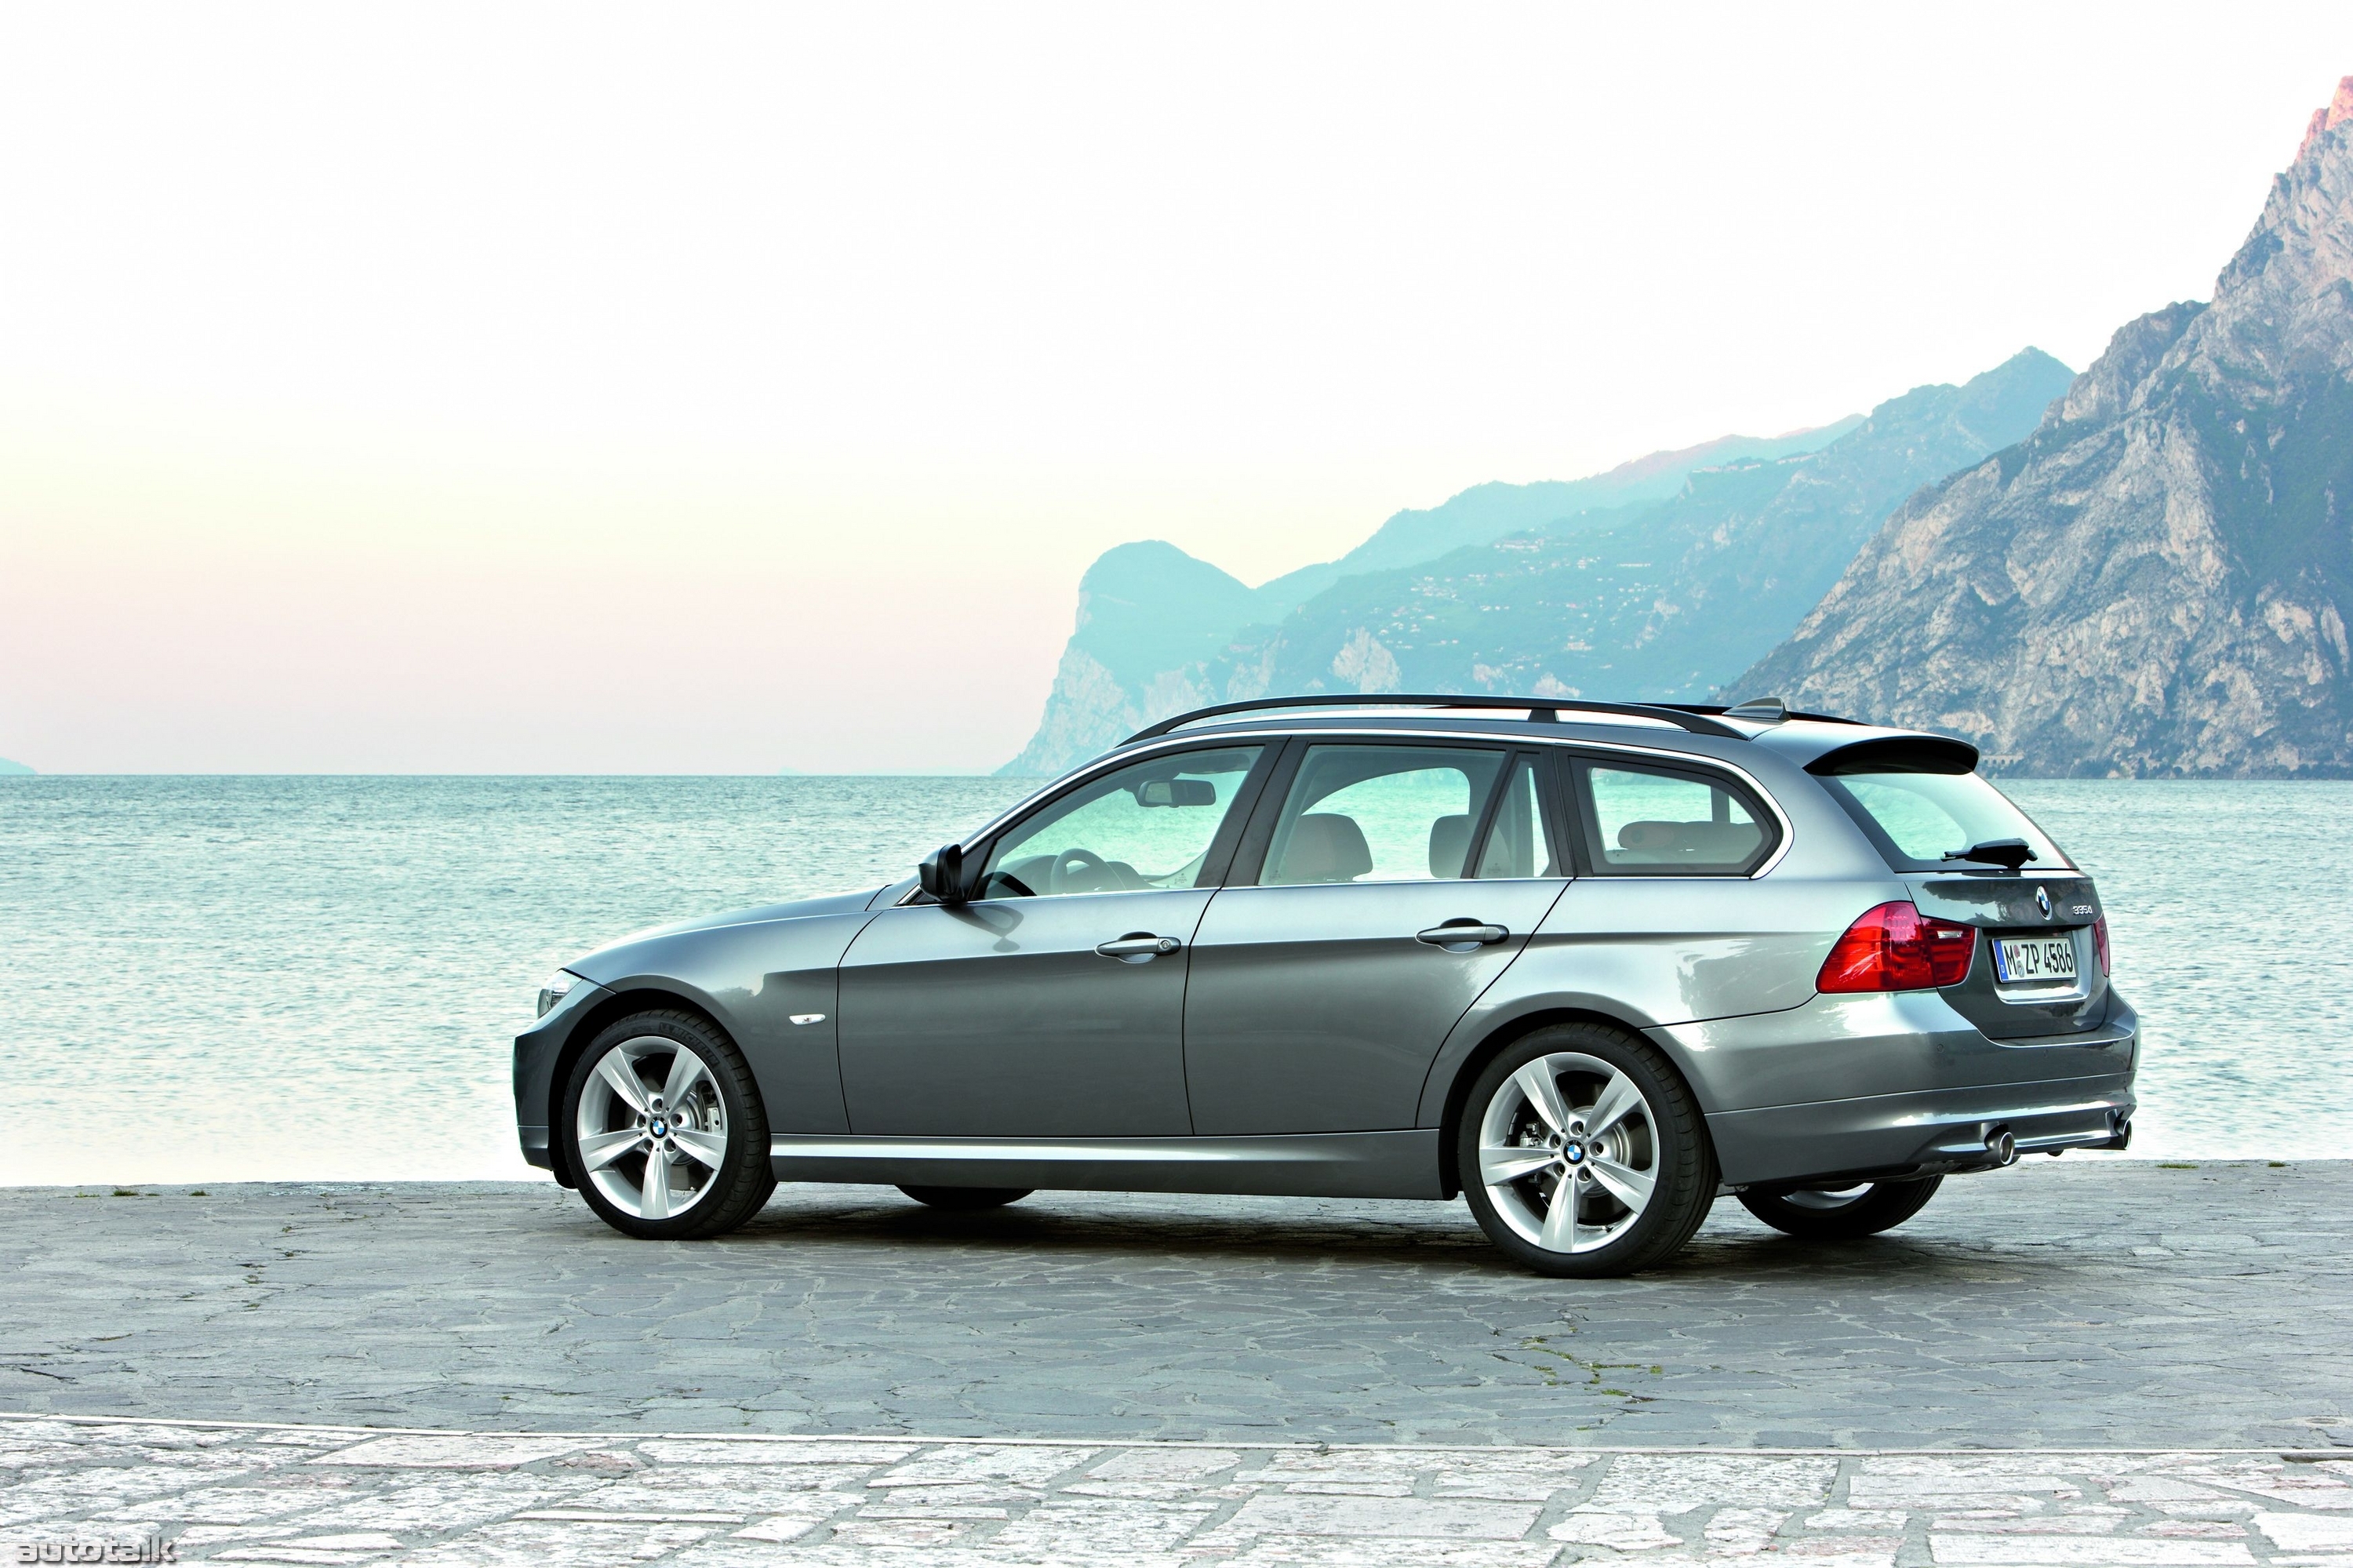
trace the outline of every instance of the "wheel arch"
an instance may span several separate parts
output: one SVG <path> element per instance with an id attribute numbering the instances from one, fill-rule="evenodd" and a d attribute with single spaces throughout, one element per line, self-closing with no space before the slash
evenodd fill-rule
<path id="1" fill-rule="evenodd" d="M 1538 1008 L 1495 1022 L 1461 1058 L 1446 1087 L 1439 1119 L 1440 1183 L 1446 1199 L 1460 1196 L 1461 1189 L 1454 1151 L 1472 1085 L 1494 1057 L 1521 1039 L 1542 1029 L 1567 1023 L 1593 1023 L 1618 1031 L 1657 1047 L 1703 1111 L 1698 1121 L 1714 1157 L 1713 1132 L 1704 1115 L 1705 1104 L 1695 1078 L 1677 1050 L 1663 1043 L 1651 1032 L 1609 1012 L 1588 1005 L 1563 1004 Z"/>
<path id="2" fill-rule="evenodd" d="M 552 1171 L 559 1184 L 575 1189 L 578 1181 L 564 1157 L 565 1143 L 561 1114 L 565 1089 L 576 1064 L 590 1044 L 613 1022 L 635 1013 L 659 1011 L 684 1012 L 696 1017 L 740 1051 L 740 1043 L 712 1008 L 692 995 L 645 981 L 625 981 L 607 995 L 595 1000 L 575 1023 L 554 1060 L 549 1082 L 546 1110 Z"/>

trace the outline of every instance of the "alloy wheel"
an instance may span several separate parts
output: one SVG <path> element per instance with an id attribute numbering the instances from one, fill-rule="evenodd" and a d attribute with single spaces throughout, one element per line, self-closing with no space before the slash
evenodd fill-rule
<path id="1" fill-rule="evenodd" d="M 1650 1103 L 1630 1075 L 1595 1056 L 1568 1051 L 1534 1058 L 1498 1084 L 1481 1118 L 1477 1151 L 1481 1181 L 1497 1214 L 1523 1239 L 1547 1251 L 1576 1254 L 1599 1250 L 1624 1235 L 1649 1208 L 1660 1173 L 1657 1124 Z"/>
<path id="2" fill-rule="evenodd" d="M 614 1207 L 632 1217 L 650 1221 L 674 1218 L 694 1208 L 711 1192 L 727 1155 L 728 1129 L 724 1102 L 705 1062 L 693 1051 L 673 1039 L 649 1034 L 624 1040 L 605 1051 L 581 1089 L 575 1128 L 581 1172 Z"/>

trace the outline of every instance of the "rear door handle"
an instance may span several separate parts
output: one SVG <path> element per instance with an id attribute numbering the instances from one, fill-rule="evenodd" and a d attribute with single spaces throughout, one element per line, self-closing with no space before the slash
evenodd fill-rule
<path id="1" fill-rule="evenodd" d="M 1178 951 L 1182 945 L 1177 939 L 1148 933 L 1131 933 L 1119 938 L 1100 944 L 1093 949 L 1100 955 L 1131 963 L 1141 963 Z"/>
<path id="2" fill-rule="evenodd" d="M 1472 947 L 1498 944 L 1509 938 L 1510 932 L 1504 926 L 1463 921 L 1451 921 L 1418 932 L 1415 938 L 1422 943 L 1443 948 L 1467 949 Z"/>

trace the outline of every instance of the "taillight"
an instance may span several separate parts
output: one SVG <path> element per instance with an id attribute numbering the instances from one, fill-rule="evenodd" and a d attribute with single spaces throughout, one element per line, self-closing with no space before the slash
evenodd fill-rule
<path id="1" fill-rule="evenodd" d="M 2095 918 L 2093 928 L 2093 937 L 2096 958 L 2102 975 L 2106 978 L 2111 972 L 2111 956 L 2109 934 L 2105 914 Z"/>
<path id="2" fill-rule="evenodd" d="M 1923 917 L 1911 901 L 1897 901 L 1880 905 L 1857 918 L 1840 938 L 1821 967 L 1817 984 L 1819 991 L 1839 993 L 1897 991 L 1949 986 L 1965 979 L 1972 963 L 1977 932 L 1972 927 Z"/>

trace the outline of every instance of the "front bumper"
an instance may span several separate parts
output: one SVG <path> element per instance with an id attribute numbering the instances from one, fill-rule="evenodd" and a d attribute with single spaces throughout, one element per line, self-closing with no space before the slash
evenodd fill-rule
<path id="1" fill-rule="evenodd" d="M 551 1149 L 550 1120 L 554 1113 L 555 1068 L 581 1021 L 593 1014 L 596 1003 L 612 995 L 604 988 L 583 979 L 544 1015 L 515 1038 L 513 1054 L 513 1088 L 520 1150 L 526 1163 L 543 1170 L 556 1171 Z M 558 1181 L 565 1181 L 563 1171 L 557 1171 Z"/>

